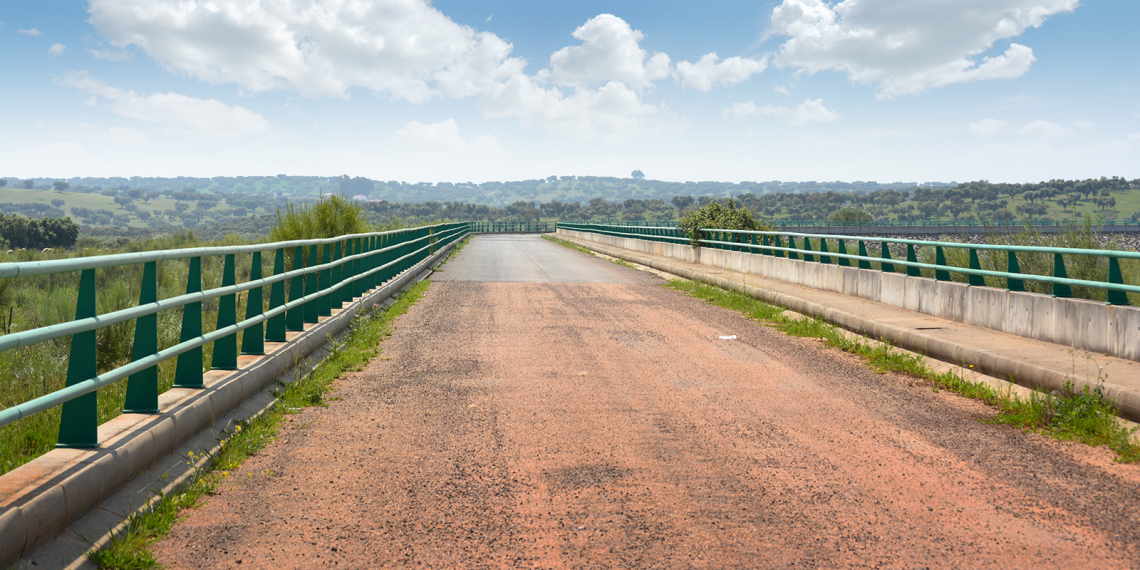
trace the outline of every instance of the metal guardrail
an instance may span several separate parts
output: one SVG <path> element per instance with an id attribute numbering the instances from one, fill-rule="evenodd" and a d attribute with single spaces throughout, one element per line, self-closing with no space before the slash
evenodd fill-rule
<path id="1" fill-rule="evenodd" d="M 75 321 L 0 336 L 0 351 L 68 336 L 72 337 L 65 388 L 0 411 L 0 427 L 59 405 L 62 409 L 58 447 L 98 447 L 97 390 L 127 377 L 125 412 L 154 413 L 158 411 L 158 363 L 177 357 L 174 387 L 203 388 L 203 345 L 214 342 L 211 369 L 237 370 L 237 332 L 244 330 L 241 354 L 264 355 L 264 342 L 285 342 L 287 331 L 303 331 L 305 323 L 315 323 L 369 290 L 397 276 L 437 251 L 471 232 L 470 222 L 443 224 L 385 232 L 347 235 L 333 238 L 235 246 L 182 249 L 20 263 L 0 263 L 0 278 L 80 272 Z M 96 270 L 104 268 L 144 263 L 139 306 L 97 316 L 96 311 Z M 130 320 L 136 320 L 131 363 L 99 374 L 97 368 L 96 330 Z M 157 297 L 157 263 L 189 258 L 187 294 L 159 301 Z M 158 351 L 157 312 L 183 307 L 179 344 Z M 221 287 L 202 291 L 201 261 L 204 256 L 224 256 Z M 202 301 L 220 298 L 216 331 L 202 333 Z M 243 284 L 235 284 L 235 254 L 252 253 L 251 278 Z M 261 253 L 274 250 L 273 276 L 263 278 Z M 247 292 L 245 320 L 237 321 L 237 294 Z M 286 250 L 293 247 L 292 269 L 285 271 Z M 263 301 L 264 286 L 270 286 L 269 307 L 266 311 Z M 290 280 L 288 302 L 285 298 L 285 281 Z M 309 248 L 307 265 L 303 251 Z"/>
<path id="2" fill-rule="evenodd" d="M 773 225 L 783 227 L 953 227 L 976 228 L 993 228 L 1056 227 L 1079 228 L 1084 225 L 1085 221 L 1041 219 L 1037 220 L 996 220 L 992 221 L 982 220 L 879 220 L 867 222 L 853 221 L 805 220 L 770 220 Z M 1140 232 L 1140 220 L 1105 220 L 1094 224 L 1094 228 L 1107 227 L 1135 228 Z"/>
<path id="3" fill-rule="evenodd" d="M 860 236 L 773 231 L 757 231 L 702 229 L 701 247 L 754 253 L 828 264 L 834 259 L 839 266 L 849 266 L 854 261 L 859 269 L 874 269 L 873 263 L 878 264 L 880 271 L 894 273 L 898 265 L 907 276 L 921 276 L 920 269 L 932 270 L 937 281 L 951 281 L 950 273 L 966 274 L 969 285 L 986 286 L 985 277 L 1004 278 L 1008 291 L 1025 291 L 1024 281 L 1051 283 L 1053 297 L 1072 297 L 1071 286 L 1081 286 L 1107 290 L 1107 305 L 1131 305 L 1126 293 L 1140 293 L 1140 286 L 1124 284 L 1119 259 L 1140 259 L 1140 253 L 1126 251 L 960 243 Z M 558 228 L 621 237 L 689 245 L 691 240 L 682 230 L 671 226 L 621 226 L 605 224 L 580 224 L 559 222 Z M 1064 256 L 1095 256 L 1108 258 L 1107 280 L 1102 282 L 1067 278 Z M 1021 273 L 1017 257 L 1018 253 L 1052 254 L 1054 258 L 1053 274 L 1049 276 Z M 980 269 L 979 250 L 1001 251 L 1007 253 L 1007 272 Z M 969 267 L 947 265 L 944 248 L 969 250 Z M 935 264 L 919 263 L 914 246 L 935 247 Z M 906 260 L 892 259 L 887 244 L 906 245 Z M 881 257 L 868 256 L 866 242 L 880 243 Z M 848 253 L 847 241 L 857 242 L 857 254 Z M 829 249 L 828 240 L 835 241 L 835 252 Z M 786 248 L 782 241 L 782 237 L 789 241 Z M 802 239 L 800 248 L 796 243 L 796 238 Z"/>
<path id="4" fill-rule="evenodd" d="M 548 233 L 554 231 L 554 223 L 550 222 L 522 221 L 485 221 L 481 222 L 470 222 L 472 233 Z"/>

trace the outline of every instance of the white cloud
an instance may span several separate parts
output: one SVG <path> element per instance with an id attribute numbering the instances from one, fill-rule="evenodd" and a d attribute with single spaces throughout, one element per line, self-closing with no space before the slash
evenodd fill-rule
<path id="1" fill-rule="evenodd" d="M 687 88 L 691 87 L 703 92 L 711 90 L 714 85 L 729 85 L 741 83 L 753 75 L 762 72 L 768 66 L 768 57 L 766 56 L 758 60 L 740 57 L 731 57 L 718 63 L 719 58 L 715 52 L 704 55 L 696 64 L 685 61 L 678 62 L 676 66 L 677 73 L 680 77 L 682 85 Z"/>
<path id="2" fill-rule="evenodd" d="M 723 118 L 729 118 L 738 119 L 759 114 L 760 110 L 752 100 L 746 102 L 734 103 L 729 107 L 723 110 L 721 114 Z"/>
<path id="3" fill-rule="evenodd" d="M 1010 126 L 1006 121 L 990 118 L 985 118 L 978 122 L 969 124 L 969 132 L 974 135 L 987 136 L 999 134 L 1008 131 Z"/>
<path id="4" fill-rule="evenodd" d="M 1004 54 L 983 58 L 980 65 L 975 58 L 1002 40 L 1019 36 L 1030 27 L 1040 27 L 1050 15 L 1075 10 L 1079 0 L 963 0 L 932 2 L 915 2 L 911 0 L 844 0 L 833 5 L 822 0 L 786 0 L 773 10 L 772 23 L 767 35 L 789 36 L 780 49 L 775 63 L 802 69 L 810 73 L 831 69 L 845 73 L 855 82 L 877 85 L 879 98 L 916 93 L 955 83 L 990 79 L 1018 77 L 1026 73 L 1035 60 L 1032 50 L 1022 44 L 1010 43 Z"/>
<path id="5" fill-rule="evenodd" d="M 1070 130 L 1056 123 L 1042 120 L 1036 120 L 1022 127 L 1018 132 L 1022 135 L 1038 139 L 1049 140 L 1056 140 L 1064 137 L 1070 134 Z"/>
<path id="6" fill-rule="evenodd" d="M 559 132 L 584 140 L 600 139 L 618 141 L 642 134 L 646 129 L 645 120 L 659 113 L 657 106 L 643 103 L 639 95 L 623 83 L 612 81 L 597 89 L 580 88 L 575 90 L 573 95 L 566 96 L 558 88 L 545 88 L 534 78 L 524 75 L 517 75 L 509 81 L 498 86 L 479 102 L 485 115 L 492 118 L 515 117 L 526 127 Z"/>
<path id="7" fill-rule="evenodd" d="M 644 37 L 641 31 L 634 30 L 623 19 L 609 14 L 601 14 L 589 20 L 571 34 L 583 44 L 565 47 L 552 54 L 550 78 L 559 85 L 581 87 L 618 80 L 627 86 L 640 90 L 649 87 L 653 81 L 670 77 L 671 70 L 670 57 L 660 52 L 650 56 L 639 44 Z"/>
<path id="8" fill-rule="evenodd" d="M 133 53 L 129 51 L 96 50 L 92 49 L 86 49 L 90 54 L 97 59 L 101 60 L 121 62 L 133 59 Z"/>
<path id="9" fill-rule="evenodd" d="M 462 138 L 455 120 L 450 118 L 439 123 L 425 124 L 413 121 L 394 133 L 391 141 L 400 151 L 453 155 L 487 155 L 498 156 L 506 153 L 494 135 L 485 135 L 469 141 Z"/>
<path id="10" fill-rule="evenodd" d="M 332 0 L 327 2 L 274 0 L 253 3 L 240 0 L 213 0 L 209 2 L 168 2 L 156 0 L 90 0 L 90 21 L 100 33 L 118 47 L 135 45 L 170 70 L 215 83 L 232 82 L 253 93 L 292 87 L 307 96 L 348 96 L 348 90 L 355 87 L 417 103 L 437 96 L 462 97 L 480 94 L 490 86 L 521 72 L 526 61 L 508 56 L 513 46 L 495 35 L 457 24 L 425 0 L 383 0 L 375 2 Z"/>
<path id="11" fill-rule="evenodd" d="M 35 28 L 28 29 L 19 29 L 16 33 L 20 34 L 32 36 L 42 36 L 41 32 Z"/>
<path id="12" fill-rule="evenodd" d="M 1076 120 L 1072 122 L 1072 126 L 1079 129 L 1086 130 L 1090 130 L 1095 128 L 1096 126 L 1095 124 L 1089 121 L 1083 120 Z"/>
<path id="13" fill-rule="evenodd" d="M 66 46 L 62 44 L 56 43 L 51 46 L 48 50 L 49 54 L 59 56 L 67 50 Z"/>
<path id="14" fill-rule="evenodd" d="M 122 116 L 165 127 L 172 132 L 196 134 L 224 138 L 235 138 L 268 130 L 270 125 L 261 115 L 240 107 L 227 105 L 219 101 L 199 99 L 175 93 L 160 93 L 144 96 L 133 91 L 114 88 L 93 79 L 85 72 L 70 73 L 56 80 L 58 84 L 88 92 L 105 100 L 111 110 Z"/>
<path id="15" fill-rule="evenodd" d="M 787 87 L 783 85 L 780 85 L 773 88 L 773 91 L 786 95 L 790 95 L 790 92 Z"/>
<path id="16" fill-rule="evenodd" d="M 761 113 L 789 119 L 791 125 L 796 127 L 805 125 L 812 122 L 834 122 L 840 119 L 839 114 L 824 107 L 821 99 L 807 99 L 795 108 L 766 106 L 760 110 Z"/>

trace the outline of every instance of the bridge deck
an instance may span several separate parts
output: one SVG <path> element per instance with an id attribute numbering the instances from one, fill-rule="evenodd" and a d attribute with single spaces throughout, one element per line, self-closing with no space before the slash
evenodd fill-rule
<path id="1" fill-rule="evenodd" d="M 278 440 L 248 462 L 229 484 L 186 519 L 158 549 L 161 560 L 172 567 L 381 567 L 422 565 L 432 567 L 837 567 L 841 566 L 1049 568 L 1132 567 L 1140 544 L 1140 468 L 1113 463 L 1108 452 L 979 422 L 993 411 L 982 404 L 915 385 L 904 376 L 873 373 L 847 354 L 823 349 L 812 340 L 791 337 L 662 287 L 659 279 L 532 238 L 478 237 L 436 277 L 426 297 L 398 322 L 381 358 L 338 382 L 338 401 L 295 417 Z"/>

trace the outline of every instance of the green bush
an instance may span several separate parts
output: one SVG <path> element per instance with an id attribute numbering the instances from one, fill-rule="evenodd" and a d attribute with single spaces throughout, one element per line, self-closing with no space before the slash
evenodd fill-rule
<path id="1" fill-rule="evenodd" d="M 296 205 L 288 203 L 284 212 L 277 210 L 277 222 L 270 232 L 269 237 L 271 242 L 297 240 L 331 238 L 338 236 L 365 232 L 369 230 L 364 212 L 359 205 L 340 196 L 333 195 L 312 205 L 306 204 Z"/>
<path id="2" fill-rule="evenodd" d="M 769 224 L 757 220 L 750 209 L 737 207 L 734 199 L 730 199 L 725 203 L 713 201 L 698 209 L 686 210 L 683 214 L 678 226 L 689 236 L 692 247 L 699 247 L 699 241 L 704 238 L 701 229 L 738 230 L 763 231 L 772 229 Z"/>
<path id="3" fill-rule="evenodd" d="M 870 222 L 874 221 L 874 216 L 865 210 L 861 208 L 853 206 L 846 206 L 834 212 L 828 218 L 829 221 L 840 222 Z"/>

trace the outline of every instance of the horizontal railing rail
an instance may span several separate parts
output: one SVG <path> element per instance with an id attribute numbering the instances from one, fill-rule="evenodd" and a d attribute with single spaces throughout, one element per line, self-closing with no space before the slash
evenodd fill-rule
<path id="1" fill-rule="evenodd" d="M 0 263 L 0 278 L 81 272 L 76 314 L 73 321 L 0 336 L 0 351 L 71 337 L 66 387 L 0 411 L 0 428 L 56 406 L 63 406 L 58 447 L 97 447 L 97 390 L 127 378 L 125 411 L 153 413 L 158 411 L 158 364 L 178 357 L 174 387 L 203 388 L 202 347 L 214 342 L 212 369 L 237 370 L 237 332 L 243 331 L 241 354 L 264 354 L 264 342 L 285 342 L 289 331 L 303 331 L 305 323 L 318 323 L 319 319 L 409 269 L 438 250 L 471 233 L 471 223 L 462 222 L 391 231 L 346 235 L 333 238 L 221 247 L 193 248 L 20 263 Z M 97 315 L 95 270 L 144 264 L 139 306 Z M 96 329 L 135 320 L 135 333 L 131 363 L 97 373 Z M 189 258 L 186 295 L 157 300 L 157 263 Z M 157 313 L 182 307 L 183 311 L 179 343 L 158 350 Z M 201 291 L 201 259 L 210 256 L 225 256 L 221 287 Z M 216 330 L 202 334 L 202 301 L 220 298 Z M 235 255 L 253 254 L 249 281 L 235 284 Z M 263 278 L 261 253 L 274 251 L 273 275 Z M 237 294 L 247 293 L 245 319 L 237 321 Z M 293 252 L 291 270 L 285 271 L 286 251 Z M 264 304 L 263 287 L 271 287 L 268 308 Z M 285 282 L 289 281 L 289 297 L 286 301 Z"/>
<path id="2" fill-rule="evenodd" d="M 899 265 L 908 276 L 921 276 L 920 269 L 934 270 L 934 279 L 941 281 L 951 281 L 950 273 L 966 274 L 969 285 L 986 286 L 985 277 L 1006 279 L 1006 290 L 1025 291 L 1024 281 L 1034 281 L 1051 284 L 1053 297 L 1072 297 L 1071 286 L 1105 289 L 1108 305 L 1130 305 L 1127 293 L 1140 294 L 1140 286 L 1125 284 L 1119 264 L 1120 259 L 1140 260 L 1140 252 L 1010 245 L 976 244 L 867 236 L 805 233 L 801 232 L 703 229 L 699 246 L 763 254 L 828 264 L 834 259 L 837 265 L 850 267 L 853 260 L 860 269 L 873 269 L 872 263 L 878 263 L 880 271 L 894 273 Z M 614 236 L 689 245 L 691 240 L 681 229 L 664 226 L 632 227 L 601 224 L 558 223 L 558 228 Z M 1105 282 L 1068 278 L 1064 256 L 1091 256 L 1108 258 L 1108 268 Z M 1053 275 L 1023 274 L 1017 258 L 1018 252 L 1054 255 Z M 999 251 L 1006 253 L 1007 271 L 982 270 L 977 251 Z M 954 266 L 946 263 L 945 248 L 968 250 L 969 267 Z M 915 247 L 935 247 L 935 263 L 921 263 L 917 258 Z M 887 244 L 906 245 L 906 259 L 893 259 Z M 865 245 L 869 242 L 880 244 L 880 257 L 869 256 Z M 857 243 L 857 254 L 847 252 L 847 241 Z M 835 252 L 828 248 L 828 240 L 835 242 Z M 797 246 L 796 238 L 801 239 L 802 248 Z M 812 239 L 818 243 L 813 250 Z M 789 246 L 782 245 L 785 237 Z"/>
<path id="3" fill-rule="evenodd" d="M 1084 226 L 1085 220 L 1054 220 L 1048 219 L 1026 220 L 885 220 L 863 221 L 805 220 L 790 220 L 778 219 L 770 221 L 773 225 L 783 227 L 803 226 L 808 227 L 968 227 L 972 228 L 981 227 L 1010 228 L 1033 227 L 1060 227 L 1079 228 Z M 1104 220 L 1091 223 L 1093 227 L 1131 227 L 1140 228 L 1140 220 Z"/>

